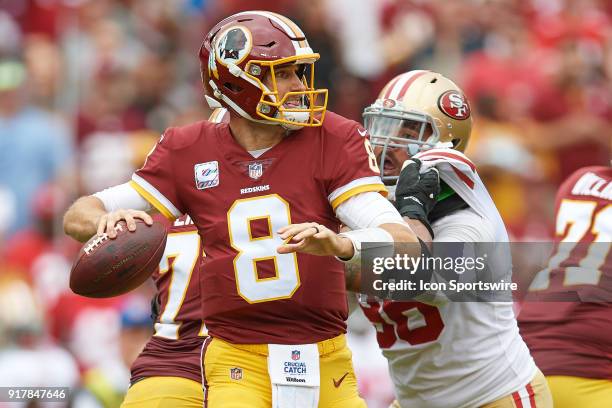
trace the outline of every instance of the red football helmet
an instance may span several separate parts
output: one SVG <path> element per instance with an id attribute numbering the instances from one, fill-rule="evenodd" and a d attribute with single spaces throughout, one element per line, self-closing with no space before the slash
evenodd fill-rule
<path id="1" fill-rule="evenodd" d="M 288 18 L 275 13 L 264 11 L 248 11 L 235 14 L 219 22 L 207 35 L 201 47 L 199 54 L 202 78 L 208 103 L 213 108 L 222 106 L 230 109 L 244 118 L 261 123 L 280 124 L 289 129 L 295 129 L 305 126 L 318 126 L 322 124 L 327 103 L 327 89 L 314 89 L 314 62 L 319 59 L 319 54 L 313 52 L 300 28 Z M 302 68 L 298 72 L 306 89 L 301 92 L 289 92 L 284 95 L 279 95 L 276 80 L 275 68 L 288 64 L 300 64 Z M 298 96 L 302 102 L 301 106 L 285 106 L 285 100 Z M 270 75 L 271 89 L 264 85 L 263 81 L 268 72 Z"/>

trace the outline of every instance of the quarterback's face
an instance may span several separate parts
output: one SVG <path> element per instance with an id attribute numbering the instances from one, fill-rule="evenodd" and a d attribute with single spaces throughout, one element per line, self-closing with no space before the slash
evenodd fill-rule
<path id="1" fill-rule="evenodd" d="M 303 92 L 306 88 L 301 78 L 303 69 L 301 65 L 292 64 L 276 67 L 275 69 L 276 89 L 278 93 L 278 100 L 282 100 L 287 92 Z M 302 101 L 300 96 L 294 96 L 289 98 L 285 101 L 284 106 L 288 108 L 302 107 Z M 274 90 L 274 86 L 271 73 L 269 71 L 265 77 L 263 82 L 270 90 Z"/>

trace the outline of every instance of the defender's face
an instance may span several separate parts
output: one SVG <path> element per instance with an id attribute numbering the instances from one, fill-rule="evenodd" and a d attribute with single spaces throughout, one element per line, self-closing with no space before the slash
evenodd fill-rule
<path id="1" fill-rule="evenodd" d="M 410 143 L 411 140 L 418 140 L 422 124 L 419 122 L 403 121 L 402 126 L 397 134 L 406 142 L 404 146 L 400 147 L 394 144 L 393 146 L 387 146 L 384 157 L 383 158 L 384 147 L 374 141 L 373 140 L 374 152 L 377 158 L 378 163 L 382 168 L 383 176 L 388 177 L 399 176 L 403 163 L 417 153 L 419 146 L 415 144 Z M 431 127 L 427 126 L 424 130 L 423 136 L 426 139 L 430 137 L 432 133 Z M 414 151 L 411 150 L 411 146 L 414 146 Z M 372 139 L 377 139 L 373 135 Z"/>
<path id="2" fill-rule="evenodd" d="M 383 147 L 377 145 L 374 150 L 379 165 L 382 166 L 381 170 L 385 177 L 394 176 L 399 176 L 403 162 L 411 157 L 405 149 L 390 147 L 387 148 L 384 159 L 382 156 L 383 152 Z"/>

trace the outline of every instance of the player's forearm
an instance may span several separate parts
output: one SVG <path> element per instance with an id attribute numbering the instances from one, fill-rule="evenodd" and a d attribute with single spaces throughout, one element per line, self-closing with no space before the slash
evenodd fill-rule
<path id="1" fill-rule="evenodd" d="M 389 233 L 393 237 L 393 241 L 397 243 L 418 243 L 418 239 L 415 233 L 408 224 L 390 223 L 380 225 L 379 228 L 383 229 Z"/>
<path id="2" fill-rule="evenodd" d="M 344 265 L 345 269 L 345 285 L 347 290 L 354 292 L 359 292 L 361 288 L 361 265 L 347 263 Z"/>
<path id="3" fill-rule="evenodd" d="M 81 242 L 85 242 L 97 232 L 98 221 L 106 212 L 105 208 L 101 200 L 93 196 L 85 196 L 80 198 L 74 203 L 73 203 L 64 216 L 63 225 L 65 233 L 75 239 Z"/>
<path id="4" fill-rule="evenodd" d="M 400 243 L 418 243 L 418 238 L 409 225 L 396 223 L 386 223 L 377 227 L 385 231 L 393 238 L 393 242 Z M 354 246 L 350 239 L 341 236 L 341 241 L 336 256 L 342 259 L 351 259 L 354 255 Z"/>
<path id="5" fill-rule="evenodd" d="M 424 226 L 422 222 L 418 220 L 411 219 L 407 217 L 403 217 L 404 221 L 408 224 L 416 236 L 421 240 L 429 245 L 432 241 L 432 237 L 428 229 Z"/>
<path id="6" fill-rule="evenodd" d="M 417 243 L 418 241 L 417 234 L 411 230 L 410 226 L 394 223 L 389 223 L 387 224 L 383 224 L 378 227 L 386 232 L 395 243 Z M 345 282 L 347 290 L 357 292 L 359 292 L 361 288 L 361 263 L 350 262 L 345 264 Z M 407 251 L 409 255 L 415 256 L 419 256 L 421 251 L 420 246 L 410 245 L 405 246 L 395 247 L 403 251 Z M 426 228 L 422 227 L 426 234 L 429 234 Z"/>

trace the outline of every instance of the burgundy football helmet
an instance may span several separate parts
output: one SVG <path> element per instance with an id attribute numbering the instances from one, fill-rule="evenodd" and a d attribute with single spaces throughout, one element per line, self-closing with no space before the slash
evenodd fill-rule
<path id="1" fill-rule="evenodd" d="M 212 108 L 224 106 L 242 117 L 256 122 L 272 124 L 280 124 L 289 129 L 296 129 L 306 126 L 320 126 L 323 121 L 327 103 L 327 90 L 314 88 L 314 62 L 319 59 L 319 54 L 313 52 L 300 28 L 288 18 L 275 13 L 264 11 L 246 11 L 231 16 L 218 23 L 207 35 L 201 47 L 199 55 L 201 66 L 201 72 L 207 101 Z M 279 95 L 276 79 L 275 69 L 286 64 L 296 64 L 301 66 L 298 72 L 305 86 L 303 91 Z M 296 99 L 300 98 L 301 106 L 284 105 L 288 98 Z M 263 82 L 269 72 L 271 87 L 267 87 Z"/>

